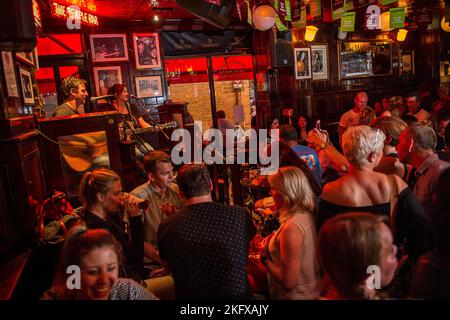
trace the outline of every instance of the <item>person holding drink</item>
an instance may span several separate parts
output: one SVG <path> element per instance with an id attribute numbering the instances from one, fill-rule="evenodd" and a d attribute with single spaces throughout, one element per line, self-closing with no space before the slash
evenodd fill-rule
<path id="1" fill-rule="evenodd" d="M 80 199 L 83 205 L 82 212 L 82 218 L 89 229 L 105 229 L 109 231 L 122 246 L 125 259 L 124 266 L 121 270 L 121 276 L 138 280 L 145 278 L 142 262 L 144 253 L 143 241 L 144 243 L 142 220 L 140 208 L 145 206 L 145 200 L 139 198 L 127 193 L 123 193 L 120 178 L 114 171 L 104 168 L 86 172 L 83 177 L 80 184 Z"/>

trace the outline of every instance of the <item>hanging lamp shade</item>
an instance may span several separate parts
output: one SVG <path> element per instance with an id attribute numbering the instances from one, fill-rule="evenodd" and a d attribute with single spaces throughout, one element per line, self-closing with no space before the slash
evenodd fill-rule
<path id="1" fill-rule="evenodd" d="M 305 40 L 308 41 L 313 41 L 315 37 L 317 32 L 319 29 L 317 27 L 313 26 L 307 26 L 305 32 Z"/>
<path id="2" fill-rule="evenodd" d="M 450 32 L 450 23 L 446 22 L 445 21 L 445 17 L 443 17 L 441 21 L 441 26 L 442 30 L 444 30 L 446 32 Z"/>
<path id="3" fill-rule="evenodd" d="M 408 32 L 408 30 L 404 29 L 399 29 L 398 33 L 397 34 L 397 41 L 402 42 L 405 40 Z"/>
<path id="4" fill-rule="evenodd" d="M 265 31 L 270 29 L 274 26 L 275 22 L 275 11 L 273 7 L 268 5 L 261 5 L 256 8 L 253 12 L 253 24 L 255 28 L 261 31 Z"/>

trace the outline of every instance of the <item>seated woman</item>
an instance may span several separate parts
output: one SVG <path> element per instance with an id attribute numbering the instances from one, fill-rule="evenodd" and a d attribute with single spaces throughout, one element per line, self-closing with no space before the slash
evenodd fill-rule
<path id="1" fill-rule="evenodd" d="M 307 146 L 307 143 L 308 133 L 313 127 L 313 125 L 312 120 L 310 116 L 306 114 L 301 114 L 298 119 L 298 126 L 297 128 L 299 140 L 298 139 L 299 144 Z"/>
<path id="2" fill-rule="evenodd" d="M 120 244 L 111 233 L 104 229 L 92 230 L 88 230 L 84 225 L 78 225 L 71 229 L 66 238 L 52 286 L 53 287 L 44 293 L 43 300 L 157 300 L 157 297 L 149 291 L 131 279 L 119 278 L 119 273 L 122 249 Z M 77 269 L 72 266 L 80 267 L 79 279 L 74 278 Z"/>
<path id="3" fill-rule="evenodd" d="M 144 128 L 149 128 L 152 126 L 145 121 L 140 113 L 137 109 L 135 105 L 129 103 L 129 94 L 128 90 L 126 86 L 122 84 L 115 84 L 107 90 L 109 95 L 114 95 L 115 99 L 113 103 L 114 108 L 120 113 L 124 116 L 124 121 L 121 126 L 122 139 L 127 141 L 131 140 L 131 129 Z M 138 136 L 139 137 L 135 137 L 137 142 L 136 147 L 136 155 L 139 160 L 142 160 L 145 155 L 149 152 L 154 150 L 153 147 Z"/>
<path id="4" fill-rule="evenodd" d="M 392 234 L 388 226 L 383 223 L 383 218 L 366 213 L 348 213 L 331 218 L 324 225 L 319 234 L 319 259 L 323 270 L 331 282 L 331 287 L 326 294 L 326 299 L 348 299 L 355 300 L 378 299 L 377 289 L 388 285 L 393 280 L 397 266 L 397 249 L 393 242 Z"/>
<path id="5" fill-rule="evenodd" d="M 143 268 L 144 242 L 142 222 L 139 207 L 139 203 L 145 201 L 129 194 L 123 194 L 120 178 L 115 172 L 108 169 L 97 169 L 90 172 L 86 172 L 83 177 L 80 184 L 80 199 L 83 205 L 81 214 L 83 220 L 89 229 L 105 229 L 112 233 L 115 238 L 120 242 L 123 248 L 125 257 L 124 270 L 122 270 L 122 276 L 132 278 L 139 280 L 143 275 Z M 124 219 L 128 219 L 128 224 L 124 223 Z"/>
<path id="6" fill-rule="evenodd" d="M 298 167 L 281 167 L 275 175 L 269 177 L 271 191 L 275 204 L 278 209 L 281 225 L 277 232 L 264 239 L 260 255 L 262 264 L 266 267 L 268 274 L 270 295 L 272 299 L 285 299 L 294 300 L 318 298 L 320 291 L 320 272 L 316 254 L 316 228 L 313 213 L 315 204 L 314 199 L 314 194 L 306 177 Z"/>
<path id="7" fill-rule="evenodd" d="M 385 135 L 381 130 L 371 128 L 367 126 L 355 126 L 347 129 L 342 138 L 343 153 L 349 163 L 349 172 L 335 181 L 329 183 L 324 186 L 319 207 L 318 223 L 319 229 L 326 220 L 338 214 L 349 212 L 369 212 L 377 215 L 386 216 L 394 233 L 396 244 L 401 245 L 405 244 L 405 250 L 412 258 L 416 258 L 428 250 L 431 244 L 433 231 L 431 224 L 416 197 L 401 178 L 395 175 L 387 175 L 373 171 L 382 159 Z"/>

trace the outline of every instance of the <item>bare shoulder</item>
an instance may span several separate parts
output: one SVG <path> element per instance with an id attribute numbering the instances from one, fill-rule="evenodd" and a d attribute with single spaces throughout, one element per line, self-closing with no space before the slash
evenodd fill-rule
<path id="1" fill-rule="evenodd" d="M 322 199 L 327 200 L 332 202 L 336 202 L 335 199 L 337 197 L 342 198 L 343 194 L 345 194 L 349 188 L 348 189 L 349 184 L 344 182 L 346 181 L 345 177 L 342 177 L 337 180 L 328 183 L 324 185 L 322 192 L 322 196 L 321 194 Z"/>
<path id="2" fill-rule="evenodd" d="M 394 177 L 394 180 L 396 184 L 397 190 L 399 190 L 399 192 L 403 191 L 407 186 L 406 182 L 403 180 L 397 175 L 390 175 Z"/>

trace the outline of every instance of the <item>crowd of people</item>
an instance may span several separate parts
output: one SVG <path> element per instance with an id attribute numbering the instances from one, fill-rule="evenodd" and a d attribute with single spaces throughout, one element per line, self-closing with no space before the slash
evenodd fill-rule
<path id="1" fill-rule="evenodd" d="M 269 148 L 279 143 L 280 167 L 276 173 L 264 178 L 270 192 L 266 199 L 256 202 L 255 207 L 268 208 L 280 224 L 256 246 L 263 277 L 258 277 L 249 266 L 250 248 L 255 245 L 256 229 L 249 209 L 214 202 L 211 193 L 213 186 L 208 167 L 202 164 L 185 164 L 175 173 L 170 156 L 162 151 L 149 151 L 142 162 L 149 181 L 127 193 L 122 191 L 121 178 L 114 172 L 103 167 L 85 173 L 80 185 L 81 217 L 79 224 L 71 229 L 67 235 L 53 283 L 42 299 L 140 299 L 273 299 L 293 300 L 316 299 L 450 299 L 450 216 L 448 200 L 450 181 L 449 123 L 450 99 L 445 88 L 439 89 L 439 97 L 434 98 L 425 86 L 420 93 L 412 92 L 404 97 L 385 97 L 375 110 L 367 106 L 369 96 L 364 92 L 356 93 L 353 108 L 342 115 L 339 124 L 339 145 L 333 145 L 327 131 L 312 127 L 310 116 L 301 115 L 296 123 L 284 124 L 281 118 L 271 118 L 267 128 L 279 129 L 279 135 L 268 139 Z M 75 265 L 81 269 L 81 286 L 69 287 L 68 268 Z"/>

